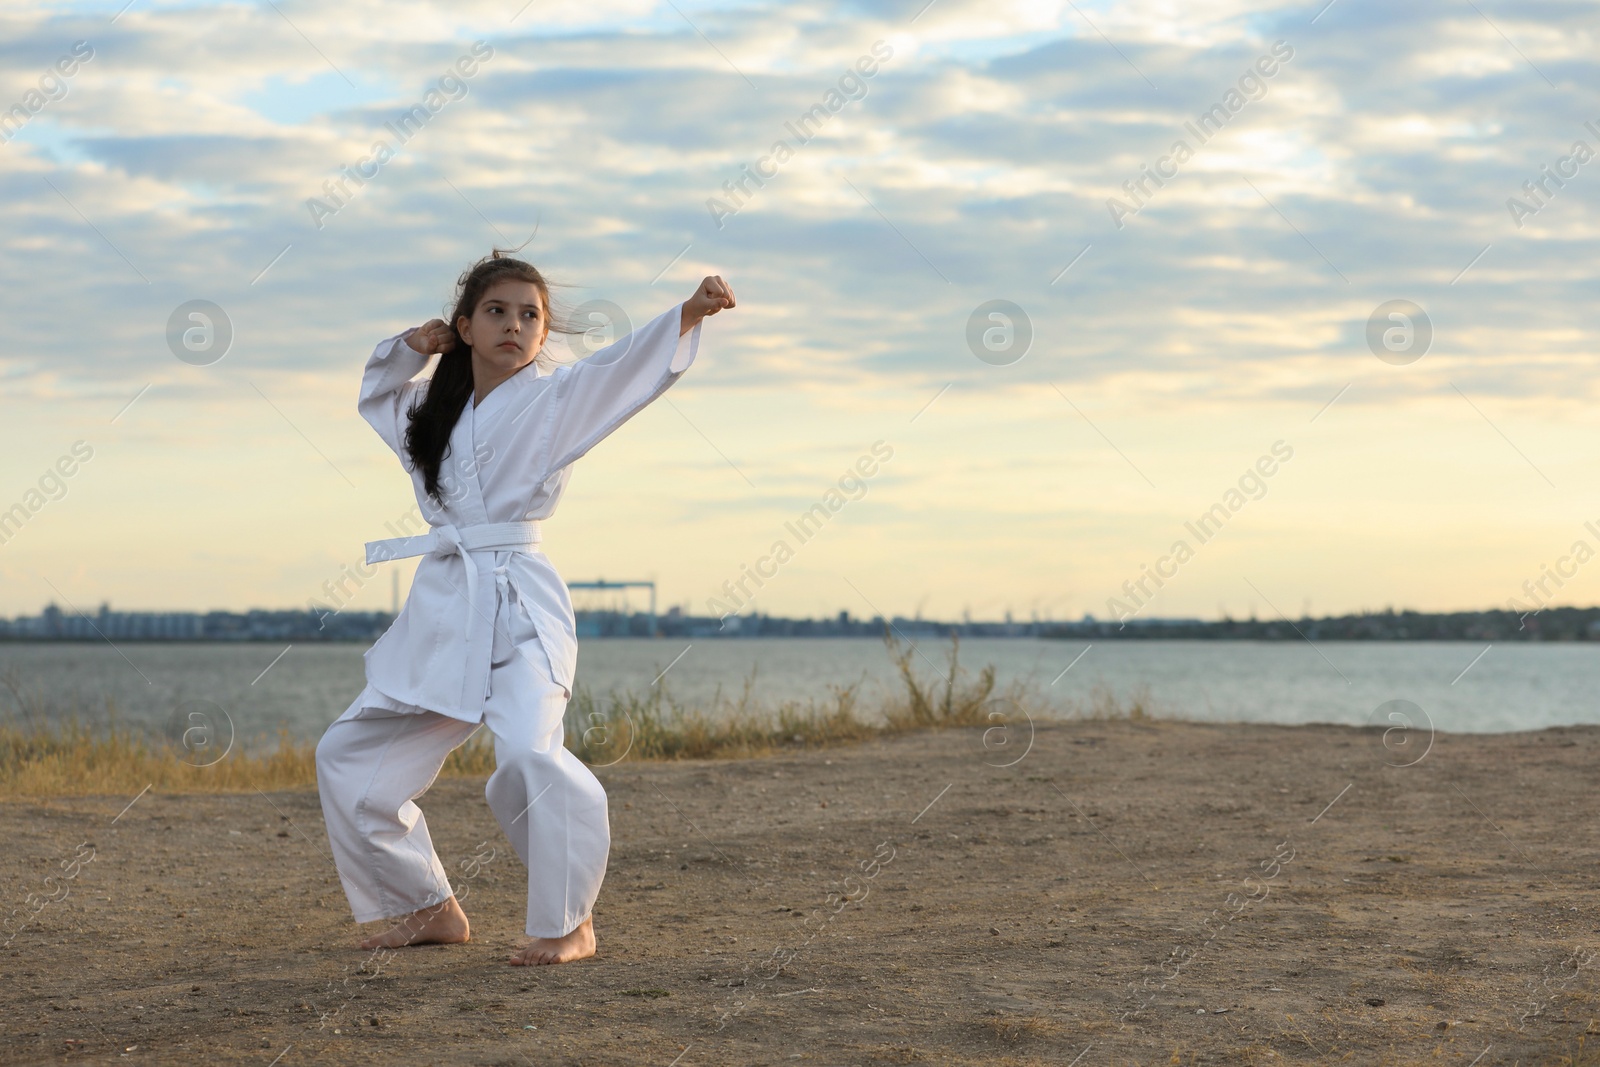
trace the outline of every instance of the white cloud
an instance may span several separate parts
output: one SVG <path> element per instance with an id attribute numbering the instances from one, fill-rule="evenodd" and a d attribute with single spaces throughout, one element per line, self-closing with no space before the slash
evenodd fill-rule
<path id="1" fill-rule="evenodd" d="M 1345 383 L 1363 381 L 1315 424 L 1335 455 L 1342 413 L 1446 420 L 1463 458 L 1516 478 L 1530 472 L 1452 386 L 1509 424 L 1544 413 L 1571 438 L 1545 441 L 1546 454 L 1583 455 L 1595 349 L 1589 299 L 1600 163 L 1589 164 L 1518 230 L 1504 203 L 1586 133 L 1594 35 L 1577 3 L 1498 12 L 1339 3 L 1310 24 L 1316 6 L 1231 3 L 948 3 L 883 6 L 685 4 L 611 3 L 313 4 L 138 3 L 114 22 L 103 4 L 10 5 L 0 19 L 0 109 L 16 102 L 75 40 L 92 41 L 95 58 L 0 151 L 0 305 L 6 318 L 4 444 L 51 450 L 92 429 L 123 476 L 159 470 L 163 494 L 213 479 L 233 461 L 281 508 L 304 508 L 283 551 L 311 559 L 333 538 L 359 538 L 363 508 L 386 514 L 367 484 L 330 531 L 294 488 L 314 482 L 317 507 L 346 490 L 248 383 L 270 394 L 319 445 L 394 489 L 351 404 L 360 364 L 375 339 L 439 312 L 460 269 L 495 244 L 539 234 L 527 252 L 554 275 L 646 317 L 680 299 L 703 273 L 723 273 L 742 296 L 678 401 L 778 498 L 729 503 L 726 464 L 670 410 L 614 443 L 603 476 L 630 485 L 629 464 L 672 442 L 649 469 L 682 489 L 656 498 L 705 544 L 670 580 L 682 600 L 729 573 L 712 514 L 749 512 L 751 536 L 832 467 L 833 452 L 901 426 L 915 440 L 959 439 L 897 466 L 851 542 L 869 560 L 896 555 L 893 532 L 991 490 L 1014 564 L 985 563 L 986 596 L 1033 595 L 1064 522 L 1110 530 L 1067 583 L 1092 592 L 1100 551 L 1162 537 L 1160 496 L 1123 506 L 1143 485 L 1049 386 L 1056 382 L 1155 467 L 1178 456 L 1221 472 L 1260 442 L 1207 437 L 1218 418 L 1307 419 Z M 1105 205 L 1280 37 L 1295 57 L 1119 231 Z M 496 51 L 453 100 L 318 231 L 305 205 L 479 39 Z M 754 160 L 881 38 L 896 52 L 852 100 L 719 230 L 705 204 Z M 298 602 L 266 565 L 247 580 L 161 561 L 158 537 L 139 556 L 180 601 Z M 1365 316 L 1395 296 L 1421 302 L 1438 328 L 1433 353 L 1408 369 L 1381 365 L 1364 347 Z M 167 314 L 196 296 L 220 302 L 236 324 L 235 351 L 213 369 L 182 365 L 165 348 Z M 972 308 L 997 296 L 1022 304 L 1036 328 L 1030 355 L 1003 370 L 976 361 L 963 341 Z M 965 575 L 924 562 L 893 580 L 896 605 L 973 599 Z M 6 545 L 7 563 L 58 573 L 80 546 L 70 538 Z M 101 524 L 127 500 L 86 481 L 68 515 Z M 916 536 L 929 552 L 970 552 L 982 526 Z M 152 587 L 103 573 L 114 600 L 149 599 Z M 6 611 L 33 610 L 40 589 L 8 581 Z M 1310 503 L 1272 516 L 1283 530 L 1324 520 Z M 1090 475 L 1059 469 L 1066 425 Z M 1342 499 L 1361 472 L 1348 464 L 1320 489 Z M 1203 613 L 1223 595 L 1209 587 L 1172 608 Z M 176 506 L 197 517 L 211 504 L 196 492 Z M 151 391 L 114 425 L 108 420 L 146 385 Z M 1288 569 L 1299 534 L 1274 542 Z M 912 425 L 909 418 L 948 383 L 956 385 Z M 24 448 L 13 483 L 38 466 Z M 275 529 L 249 547 L 278 552 Z"/>

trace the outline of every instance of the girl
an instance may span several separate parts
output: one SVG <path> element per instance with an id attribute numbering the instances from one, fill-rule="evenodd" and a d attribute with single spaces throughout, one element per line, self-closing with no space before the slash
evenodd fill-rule
<path id="1" fill-rule="evenodd" d="M 540 549 L 540 521 L 553 514 L 575 461 L 679 379 L 701 350 L 701 319 L 735 305 L 733 292 L 719 276 L 706 277 L 693 296 L 586 359 L 548 371 L 535 362 L 550 331 L 548 285 L 534 266 L 496 251 L 463 274 L 450 323 L 437 319 L 379 343 L 365 368 L 357 407 L 409 471 L 427 533 L 368 543 L 367 563 L 421 555 L 412 586 L 400 616 L 365 655 L 367 686 L 326 732 L 316 751 L 318 782 L 330 843 L 356 922 L 396 919 L 394 927 L 361 943 L 366 948 L 467 941 L 470 925 L 451 889 L 415 800 L 430 787 L 448 754 L 484 723 L 492 733 L 497 768 L 485 788 L 487 801 L 529 874 L 525 932 L 533 939 L 509 957 L 512 964 L 550 964 L 582 959 L 596 951 L 591 913 L 605 870 L 610 843 L 606 796 L 597 778 L 563 746 L 563 720 L 576 662 L 575 620 L 565 584 Z M 432 377 L 417 379 L 435 352 L 441 355 Z"/>

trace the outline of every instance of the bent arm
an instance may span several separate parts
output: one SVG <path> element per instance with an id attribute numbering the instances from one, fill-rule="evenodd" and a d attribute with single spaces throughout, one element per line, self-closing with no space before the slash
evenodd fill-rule
<path id="1" fill-rule="evenodd" d="M 413 381 L 426 367 L 431 357 L 418 353 L 405 342 L 408 330 L 378 343 L 365 365 L 358 401 L 358 411 L 398 455 L 404 456 L 403 440 L 407 412 L 417 389 L 422 383 Z"/>
<path id="2" fill-rule="evenodd" d="M 552 374 L 546 437 L 539 451 L 546 460 L 546 472 L 552 474 L 578 459 L 672 385 L 696 359 L 702 346 L 701 321 L 684 326 L 685 315 L 681 303 L 657 316 L 651 322 L 574 365 L 559 368 Z"/>

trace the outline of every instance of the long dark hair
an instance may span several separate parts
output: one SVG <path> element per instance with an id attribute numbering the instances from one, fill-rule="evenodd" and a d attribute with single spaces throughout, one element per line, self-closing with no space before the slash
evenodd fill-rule
<path id="1" fill-rule="evenodd" d="M 454 308 L 447 321 L 456 343 L 452 349 L 442 355 L 421 400 L 408 410 L 409 422 L 405 435 L 405 448 L 415 468 L 423 471 L 426 491 L 435 502 L 443 504 L 440 491 L 440 468 L 450 449 L 449 438 L 475 388 L 469 347 L 456 328 L 461 317 L 471 318 L 486 289 L 505 279 L 532 283 L 540 293 L 547 318 L 552 315 L 549 286 L 543 275 L 532 265 L 496 248 L 489 257 L 480 260 L 459 276 Z M 550 332 L 569 332 L 551 323 Z"/>

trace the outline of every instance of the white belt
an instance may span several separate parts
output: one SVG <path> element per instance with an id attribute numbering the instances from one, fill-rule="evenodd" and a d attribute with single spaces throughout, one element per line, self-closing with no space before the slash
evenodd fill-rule
<path id="1" fill-rule="evenodd" d="M 366 543 L 366 562 L 370 564 L 423 555 L 447 556 L 460 555 L 465 565 L 468 601 L 475 604 L 477 568 L 467 556 L 469 552 L 496 550 L 531 551 L 542 541 L 540 521 L 534 520 L 499 523 L 478 524 L 459 528 L 451 524 L 434 525 L 427 534 L 386 539 Z"/>

